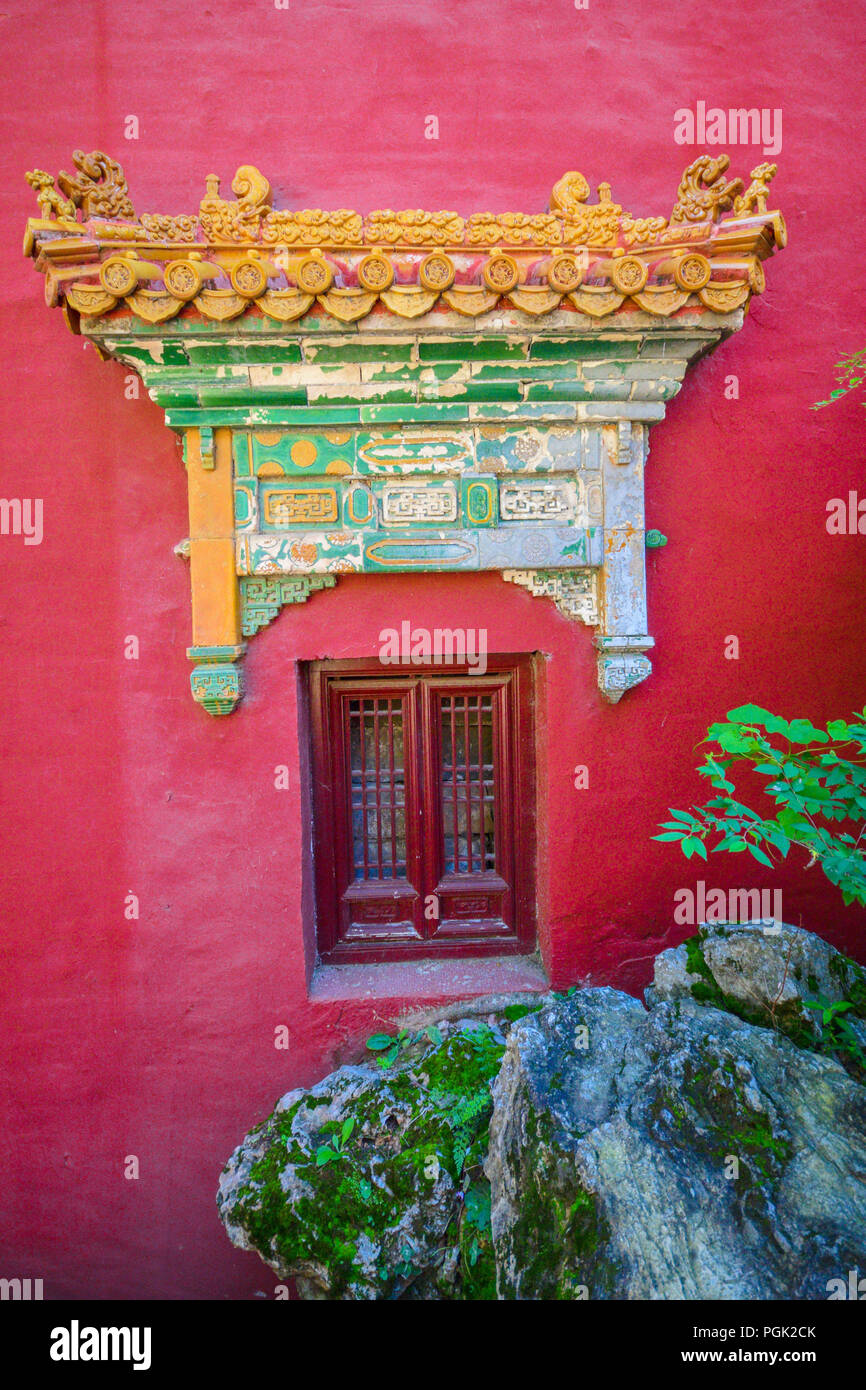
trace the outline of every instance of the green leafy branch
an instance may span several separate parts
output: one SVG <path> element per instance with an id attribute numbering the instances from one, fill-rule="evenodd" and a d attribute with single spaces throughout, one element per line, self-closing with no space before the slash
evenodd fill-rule
<path id="1" fill-rule="evenodd" d="M 442 1043 L 442 1033 L 434 1024 L 414 1035 L 404 1028 L 394 1036 L 383 1033 L 373 1035 L 366 1040 L 367 1049 L 377 1054 L 375 1059 L 378 1066 L 385 1069 L 391 1066 L 402 1052 L 425 1037 L 435 1044 Z"/>
<path id="2" fill-rule="evenodd" d="M 431 1092 L 431 1102 L 443 1113 L 443 1117 L 451 1132 L 452 1162 L 456 1174 L 462 1172 L 467 1156 L 481 1124 L 488 1119 L 492 1109 L 489 1086 L 485 1083 L 472 1093 L 462 1096 L 436 1091 Z"/>
<path id="3" fill-rule="evenodd" d="M 451 1075 L 451 1082 L 425 1086 L 418 1077 L 413 1075 L 414 1082 L 442 1116 L 451 1134 L 452 1162 L 456 1175 L 460 1174 L 479 1132 L 485 1129 L 491 1111 L 490 1082 L 501 1060 L 501 1049 L 489 1027 L 482 1025 L 476 1028 L 455 1032 L 453 1039 L 469 1052 L 463 1070 Z M 443 1035 L 435 1024 L 414 1034 L 404 1029 L 394 1036 L 382 1033 L 371 1036 L 366 1043 L 367 1048 L 377 1054 L 376 1061 L 381 1068 L 388 1068 L 409 1047 L 426 1039 L 437 1046 L 443 1042 Z M 419 1122 L 419 1117 L 410 1122 L 409 1128 Z"/>
<path id="4" fill-rule="evenodd" d="M 474 1269 L 485 1246 L 490 1243 L 491 1221 L 491 1193 L 489 1183 L 485 1180 L 473 1182 L 466 1192 L 463 1207 L 461 1227 L 461 1236 L 468 1237 L 460 1240 L 461 1256 L 464 1266 L 464 1274 L 468 1273 L 467 1266 Z"/>
<path id="5" fill-rule="evenodd" d="M 836 365 L 838 374 L 835 379 L 840 385 L 830 393 L 828 399 L 813 404 L 810 409 L 818 409 L 830 405 L 835 400 L 861 386 L 866 378 L 866 347 L 850 356 L 839 361 Z"/>
<path id="6" fill-rule="evenodd" d="M 746 852 L 763 865 L 774 867 L 796 845 L 808 853 L 807 869 L 818 863 L 826 877 L 840 889 L 845 903 L 866 903 L 866 860 L 861 843 L 866 825 L 866 710 L 855 714 L 853 723 L 833 719 L 822 730 L 806 719 L 785 720 L 751 703 L 728 712 L 726 722 L 711 725 L 703 742 L 716 745 L 697 770 L 720 795 L 689 811 L 671 810 L 655 840 L 678 842 L 686 858 L 699 857 L 706 860 L 708 851 Z M 737 799 L 732 769 L 743 764 L 767 780 L 763 790 L 777 808 L 774 815 L 764 815 Z"/>
<path id="7" fill-rule="evenodd" d="M 821 1013 L 822 1032 L 826 1048 L 833 1052 L 842 1052 L 853 1059 L 860 1068 L 866 1069 L 866 1054 L 855 1031 L 842 1015 L 856 1008 L 852 1000 L 832 1001 L 819 994 L 816 1000 L 803 999 L 805 1007 Z"/>

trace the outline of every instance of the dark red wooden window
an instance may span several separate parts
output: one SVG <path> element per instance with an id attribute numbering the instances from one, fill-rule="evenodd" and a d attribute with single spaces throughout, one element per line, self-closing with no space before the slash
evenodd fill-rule
<path id="1" fill-rule="evenodd" d="M 531 951 L 534 944 L 534 770 L 530 657 L 490 658 L 485 676 L 473 675 L 468 668 L 390 667 L 359 661 L 313 663 L 310 668 L 315 833 L 314 837 L 318 946 L 323 960 L 396 960 L 416 957 L 497 954 Z"/>

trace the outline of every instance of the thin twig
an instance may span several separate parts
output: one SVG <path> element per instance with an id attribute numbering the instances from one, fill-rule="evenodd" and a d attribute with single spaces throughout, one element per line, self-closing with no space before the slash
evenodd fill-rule
<path id="1" fill-rule="evenodd" d="M 770 1015 L 773 1026 L 775 1029 L 775 1016 L 776 1008 L 784 991 L 787 980 L 791 956 L 793 950 L 794 940 L 792 939 L 789 944 L 782 981 L 777 994 L 773 1000 L 770 1009 Z"/>

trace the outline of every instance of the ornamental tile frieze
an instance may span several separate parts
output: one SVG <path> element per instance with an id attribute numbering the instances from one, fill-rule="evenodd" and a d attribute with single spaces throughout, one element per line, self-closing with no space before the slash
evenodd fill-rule
<path id="1" fill-rule="evenodd" d="M 42 215 L 28 221 L 24 249 L 44 275 L 47 304 L 61 306 L 71 329 L 134 369 L 183 441 L 189 488 L 190 539 L 178 548 L 191 564 L 193 695 L 212 714 L 228 713 L 242 696 L 241 658 L 248 640 L 287 606 L 333 586 L 340 574 L 493 570 L 596 630 L 599 689 L 612 702 L 649 674 L 645 570 L 644 474 L 650 428 L 679 389 L 689 363 L 740 328 L 751 296 L 764 291 L 763 261 L 785 243 L 784 220 L 767 206 L 775 165 L 759 165 L 748 183 L 728 176 L 728 157 L 698 157 L 684 173 L 670 216 L 631 216 L 601 183 L 594 202 L 584 176 L 568 172 L 555 186 L 544 214 L 293 210 L 276 208 L 269 181 L 251 164 L 238 169 L 227 200 L 210 174 L 197 214 L 135 214 L 121 166 L 102 152 L 74 152 L 75 174 L 27 173 Z"/>

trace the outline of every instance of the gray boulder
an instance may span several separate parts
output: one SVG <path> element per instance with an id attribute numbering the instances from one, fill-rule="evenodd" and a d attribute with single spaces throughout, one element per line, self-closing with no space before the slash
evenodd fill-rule
<path id="1" fill-rule="evenodd" d="M 591 989 L 552 1004 L 513 1027 L 496 1083 L 486 1170 L 493 1194 L 492 1227 L 501 1299 L 826 1299 L 828 1281 L 866 1264 L 866 1092 L 835 1060 L 799 1048 L 780 1034 L 683 996 L 645 1011 L 637 1000 L 610 989 Z"/>
<path id="2" fill-rule="evenodd" d="M 857 1079 L 866 1080 L 859 1056 L 866 1051 L 866 971 L 815 934 L 785 923 L 730 925 L 703 925 L 691 939 L 655 958 L 653 985 L 645 992 L 648 1005 L 668 1000 L 690 998 L 724 1009 L 756 1025 L 775 1029 L 800 1045 L 834 1055 Z"/>
<path id="3" fill-rule="evenodd" d="M 769 932 L 753 925 L 703 927 L 690 941 L 659 956 L 646 1004 L 614 989 L 589 989 L 519 1001 L 475 1001 L 470 1018 L 451 1005 L 439 1019 L 415 1018 L 396 1038 L 372 1040 L 380 1059 L 342 1067 L 308 1090 L 290 1091 L 231 1155 L 220 1181 L 217 1203 L 229 1236 L 240 1248 L 256 1250 L 281 1280 L 295 1279 L 301 1298 L 362 1300 L 823 1299 L 866 1263 L 866 972 L 814 935 L 783 924 Z"/>

